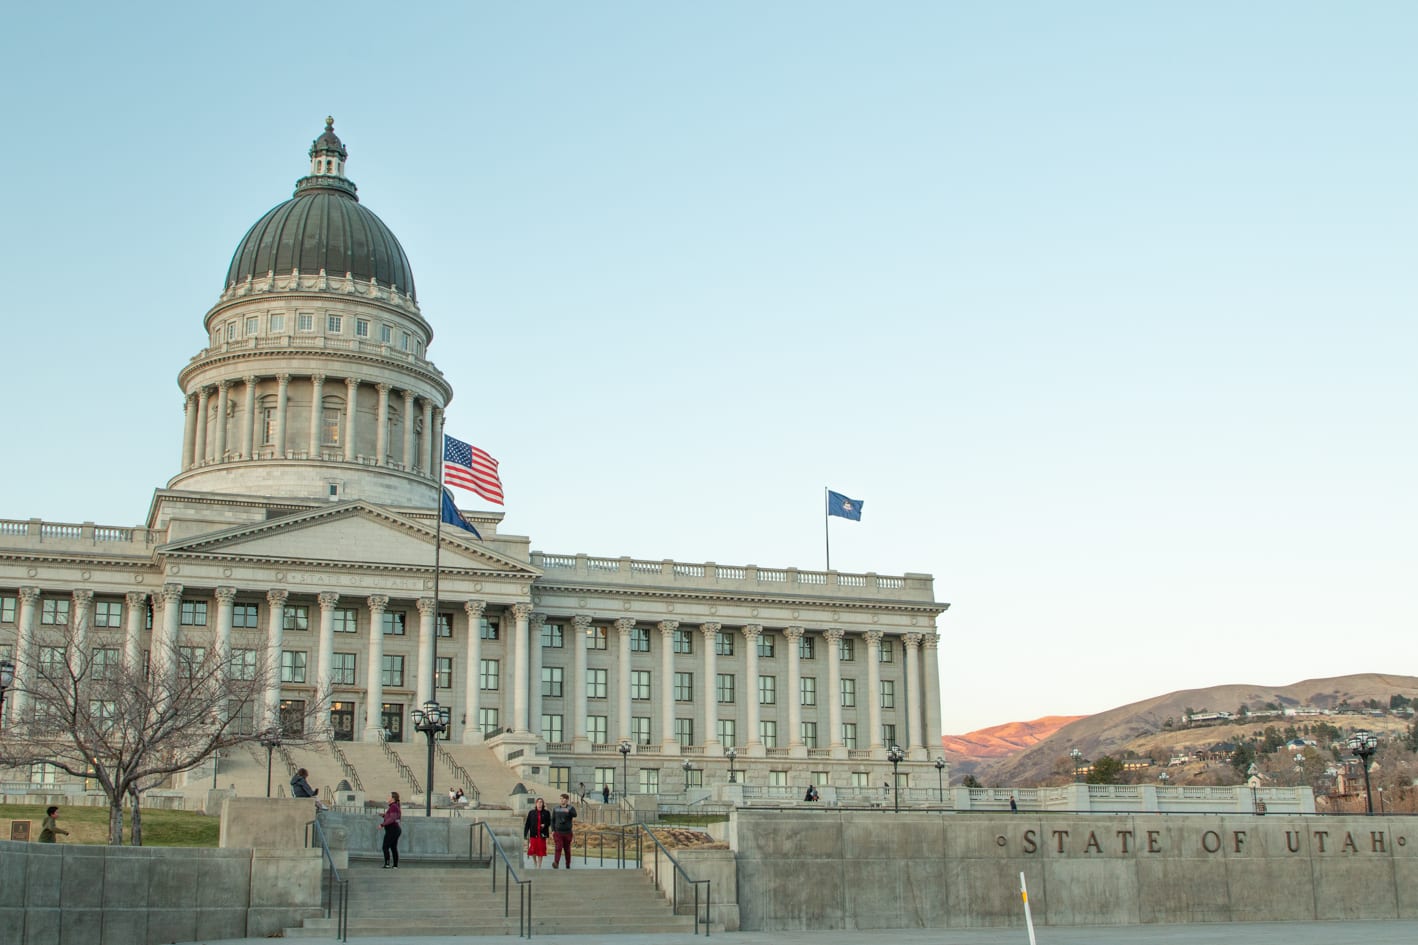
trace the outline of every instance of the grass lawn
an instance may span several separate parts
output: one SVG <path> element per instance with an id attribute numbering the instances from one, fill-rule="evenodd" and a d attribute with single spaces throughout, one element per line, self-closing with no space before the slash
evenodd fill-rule
<path id="1" fill-rule="evenodd" d="M 219 819 L 194 812 L 143 809 L 142 815 L 144 846 L 189 847 L 217 847 L 219 839 Z M 60 843 L 107 845 L 109 808 L 105 807 L 61 806 L 58 816 L 58 825 L 71 833 L 58 838 Z M 9 823 L 15 820 L 29 820 L 31 841 L 36 841 L 45 815 L 45 805 L 8 805 L 0 804 L 0 837 L 9 838 Z M 124 841 L 129 842 L 129 808 L 124 809 Z"/>

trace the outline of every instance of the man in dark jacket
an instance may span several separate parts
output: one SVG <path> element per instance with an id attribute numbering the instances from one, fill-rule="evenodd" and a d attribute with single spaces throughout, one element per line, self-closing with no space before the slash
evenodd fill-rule
<path id="1" fill-rule="evenodd" d="M 290 780 L 292 796 L 298 798 L 304 797 L 313 798 L 317 796 L 318 790 L 311 787 L 308 781 L 308 770 L 301 767 Z"/>
<path id="2" fill-rule="evenodd" d="M 566 860 L 566 868 L 571 869 L 571 847 L 573 836 L 573 822 L 577 815 L 576 808 L 572 805 L 568 794 L 564 793 L 560 795 L 560 803 L 551 811 L 551 829 L 555 847 L 553 868 L 557 869 L 564 849 Z"/>

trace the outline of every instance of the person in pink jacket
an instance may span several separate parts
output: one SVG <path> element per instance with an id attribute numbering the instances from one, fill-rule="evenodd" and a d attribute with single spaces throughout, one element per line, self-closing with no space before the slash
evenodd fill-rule
<path id="1" fill-rule="evenodd" d="M 398 841 L 401 834 L 401 815 L 400 798 L 398 792 L 391 792 L 388 805 L 380 824 L 380 829 L 384 831 L 382 846 L 382 850 L 384 858 L 384 868 L 390 868 L 397 869 L 399 861 L 398 846 Z"/>

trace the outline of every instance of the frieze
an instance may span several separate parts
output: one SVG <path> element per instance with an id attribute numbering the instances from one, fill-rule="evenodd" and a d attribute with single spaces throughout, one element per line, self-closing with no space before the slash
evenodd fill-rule
<path id="1" fill-rule="evenodd" d="M 327 573 L 312 573 L 290 572 L 285 579 L 288 584 L 408 590 L 424 590 L 431 586 L 431 580 L 420 578 L 403 578 L 333 572 Z M 277 578 L 281 579 L 278 571 Z"/>
<path id="2" fill-rule="evenodd" d="M 1314 855 L 1391 855 L 1397 848 L 1407 846 L 1407 836 L 1386 830 L 1336 830 L 1277 826 L 1276 828 L 1175 830 L 1119 828 L 1105 829 L 1025 828 L 1012 834 L 1002 833 L 993 838 L 996 846 L 1018 854 L 1072 857 L 1153 855 L 1208 856 L 1212 855 L 1249 856 L 1253 848 L 1260 847 L 1266 856 L 1307 854 L 1307 839 Z"/>

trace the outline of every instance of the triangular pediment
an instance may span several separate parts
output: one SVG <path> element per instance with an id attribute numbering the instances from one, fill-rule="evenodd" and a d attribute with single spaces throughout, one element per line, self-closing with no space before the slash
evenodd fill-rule
<path id="1" fill-rule="evenodd" d="M 404 517 L 380 507 L 357 500 L 172 542 L 156 549 L 160 556 L 194 559 L 310 565 L 328 564 L 348 569 L 370 568 L 386 571 L 428 571 L 434 566 L 435 525 Z M 496 552 L 462 529 L 446 526 L 441 529 L 440 568 L 445 572 L 493 574 L 504 577 L 532 579 L 541 575 L 539 569 Z"/>

